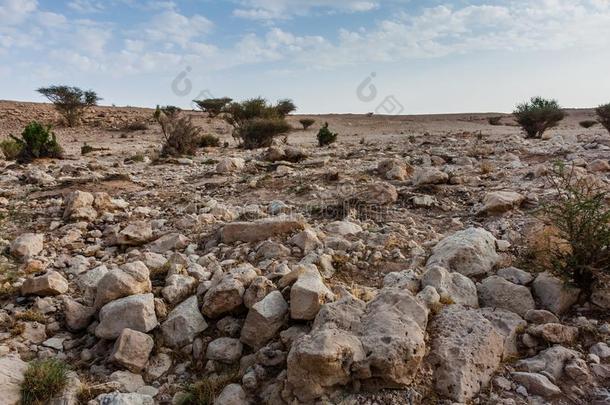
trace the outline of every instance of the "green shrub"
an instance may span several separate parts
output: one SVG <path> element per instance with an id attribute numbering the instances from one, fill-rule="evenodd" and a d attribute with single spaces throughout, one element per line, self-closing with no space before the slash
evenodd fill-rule
<path id="1" fill-rule="evenodd" d="M 296 111 L 297 108 L 293 101 L 289 99 L 284 99 L 279 101 L 275 107 L 276 110 L 280 116 L 280 117 L 284 117 L 293 112 Z"/>
<path id="2" fill-rule="evenodd" d="M 144 131 L 148 129 L 148 125 L 146 122 L 142 121 L 136 121 L 126 124 L 123 129 L 123 130 L 128 131 Z"/>
<path id="3" fill-rule="evenodd" d="M 253 149 L 267 147 L 271 146 L 274 138 L 279 135 L 284 134 L 290 131 L 291 127 L 284 119 L 278 118 L 256 118 L 249 120 L 238 129 L 238 135 L 242 142 L 244 148 L 249 149 Z"/>
<path id="4" fill-rule="evenodd" d="M 597 113 L 599 123 L 610 132 L 610 103 L 607 104 L 603 105 L 602 105 L 597 108 L 596 109 L 596 115 Z"/>
<path id="5" fill-rule="evenodd" d="M 21 152 L 21 147 L 19 143 L 12 139 L 7 139 L 0 142 L 0 148 L 6 160 L 16 160 Z"/>
<path id="6" fill-rule="evenodd" d="M 588 129 L 598 124 L 598 122 L 594 120 L 582 120 L 584 121 L 580 121 L 579 124 L 580 126 L 586 129 Z"/>
<path id="7" fill-rule="evenodd" d="M 606 200 L 607 192 L 591 178 L 577 175 L 574 168 L 568 169 L 562 163 L 556 163 L 554 169 L 548 178 L 556 194 L 555 199 L 544 205 L 542 211 L 544 219 L 551 225 L 558 230 L 558 236 L 566 242 L 567 246 L 555 243 L 555 251 L 551 252 L 552 260 L 558 270 L 585 291 L 589 292 L 592 284 L 600 272 L 610 273 L 610 209 Z"/>
<path id="8" fill-rule="evenodd" d="M 199 147 L 219 147 L 220 145 L 220 138 L 212 134 L 205 134 L 200 137 L 199 143 Z"/>
<path id="9" fill-rule="evenodd" d="M 232 98 L 225 97 L 223 98 L 214 98 L 202 100 L 193 100 L 199 107 L 204 112 L 208 113 L 209 117 L 213 118 L 219 115 L 223 110 L 226 105 L 232 102 Z"/>
<path id="10" fill-rule="evenodd" d="M 326 122 L 322 128 L 318 131 L 317 137 L 318 143 L 320 147 L 335 143 L 339 134 L 331 132 L 328 127 L 329 124 Z"/>
<path id="11" fill-rule="evenodd" d="M 49 158 L 62 158 L 63 154 L 62 148 L 57 141 L 55 134 L 51 130 L 50 126 L 46 127 L 35 121 L 27 125 L 22 133 L 20 139 L 11 135 L 11 138 L 20 146 L 20 152 L 18 156 L 18 161 L 26 163 L 38 158 L 48 157 Z"/>
<path id="12" fill-rule="evenodd" d="M 561 108 L 556 100 L 549 100 L 539 97 L 533 97 L 530 101 L 517 105 L 514 114 L 518 123 L 526 133 L 528 138 L 541 138 L 543 134 L 547 129 L 555 127 L 559 122 L 565 118 L 566 114 Z"/>
<path id="13" fill-rule="evenodd" d="M 309 118 L 305 118 L 300 120 L 299 121 L 303 127 L 303 130 L 306 130 L 316 122 L 314 119 Z"/>
<path id="14" fill-rule="evenodd" d="M 267 146 L 271 145 L 274 137 L 289 132 L 291 129 L 290 125 L 285 121 L 285 115 L 294 109 L 294 104 L 289 100 L 282 100 L 276 105 L 272 105 L 262 98 L 255 98 L 240 102 L 234 102 L 227 105 L 224 109 L 223 119 L 233 127 L 233 137 L 240 142 L 243 147 L 250 149 Z"/>
<path id="15" fill-rule="evenodd" d="M 193 124 L 190 117 L 180 115 L 179 110 L 175 110 L 171 109 L 167 110 L 157 107 L 154 116 L 161 127 L 164 138 L 164 142 L 161 153 L 164 156 L 170 156 L 193 155 L 195 154 L 201 138 L 201 129 Z"/>
<path id="16" fill-rule="evenodd" d="M 81 148 L 81 155 L 85 155 L 95 151 L 95 148 L 89 145 L 85 142 Z"/>
<path id="17" fill-rule="evenodd" d="M 217 377 L 206 377 L 193 384 L 186 386 L 186 393 L 177 401 L 178 405 L 213 405 L 217 396 L 219 395 L 226 386 L 239 380 L 237 370 L 231 371 L 230 369 L 228 373 L 222 374 Z"/>
<path id="18" fill-rule="evenodd" d="M 102 99 L 92 90 L 85 91 L 77 87 L 73 87 L 61 85 L 59 86 L 52 86 L 45 88 L 40 88 L 36 90 L 50 100 L 58 111 L 64 118 L 69 127 L 79 124 L 82 117 L 87 107 L 94 106 Z"/>
<path id="19" fill-rule="evenodd" d="M 488 123 L 493 126 L 497 126 L 501 125 L 502 116 L 495 116 L 493 117 L 488 117 Z"/>
<path id="20" fill-rule="evenodd" d="M 47 359 L 45 360 L 37 360 L 30 363 L 24 375 L 24 379 L 21 385 L 21 404 L 26 405 L 42 405 L 48 403 L 50 399 L 60 393 L 66 385 L 68 380 L 68 366 L 64 363 L 55 359 Z"/>

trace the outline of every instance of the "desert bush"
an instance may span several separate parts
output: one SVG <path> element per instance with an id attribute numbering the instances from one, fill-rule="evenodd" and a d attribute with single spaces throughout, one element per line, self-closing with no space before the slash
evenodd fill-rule
<path id="1" fill-rule="evenodd" d="M 96 92 L 89 90 L 85 91 L 77 87 L 73 87 L 62 85 L 36 89 L 37 91 L 50 100 L 58 111 L 64 118 L 69 127 L 79 124 L 82 117 L 87 107 L 96 105 L 101 99 Z"/>
<path id="2" fill-rule="evenodd" d="M 588 292 L 600 272 L 610 273 L 610 209 L 606 201 L 607 192 L 596 183 L 592 178 L 576 174 L 574 166 L 567 168 L 561 163 L 556 163 L 551 173 L 547 176 L 556 194 L 555 199 L 543 206 L 542 213 L 545 220 L 558 231 L 558 237 L 565 241 L 565 245 L 558 243 L 554 244 L 554 249 L 551 253 L 552 261 L 557 270 L 584 290 Z"/>
<path id="3" fill-rule="evenodd" d="M 223 110 L 226 105 L 232 102 L 232 98 L 225 97 L 223 98 L 214 98 L 202 100 L 193 100 L 199 107 L 203 111 L 208 113 L 209 117 L 213 118 L 219 115 Z"/>
<path id="4" fill-rule="evenodd" d="M 306 130 L 316 122 L 314 119 L 309 118 L 305 118 L 300 120 L 299 121 L 302 126 L 303 126 L 303 130 Z"/>
<path id="5" fill-rule="evenodd" d="M 12 139 L 7 139 L 0 142 L 0 148 L 6 160 L 16 160 L 21 152 L 21 147 L 19 143 Z"/>
<path id="6" fill-rule="evenodd" d="M 495 117 L 490 117 L 487 119 L 489 124 L 493 126 L 497 126 L 501 125 L 502 116 L 493 116 Z"/>
<path id="7" fill-rule="evenodd" d="M 238 102 L 234 102 L 227 105 L 224 109 L 225 114 L 223 116 L 226 122 L 233 126 L 233 137 L 240 142 L 243 147 L 250 149 L 269 146 L 276 136 L 289 132 L 291 129 L 290 125 L 285 121 L 285 116 L 289 110 L 293 109 L 294 105 L 288 106 L 289 99 L 281 101 L 276 105 L 272 105 L 262 98 L 256 98 Z"/>
<path id="8" fill-rule="evenodd" d="M 599 123 L 610 132 L 610 103 L 604 105 L 602 105 L 596 108 L 596 115 L 597 113 Z"/>
<path id="9" fill-rule="evenodd" d="M 10 136 L 19 146 L 20 150 L 17 159 L 21 162 L 27 163 L 34 159 L 46 157 L 53 158 L 60 158 L 64 155 L 62 149 L 57 140 L 55 135 L 51 130 L 50 126 L 46 127 L 35 121 L 27 125 L 22 133 L 20 139 L 12 135 Z"/>
<path id="10" fill-rule="evenodd" d="M 239 380 L 238 375 L 238 370 L 229 370 L 229 371 L 216 377 L 205 377 L 193 384 L 188 385 L 184 394 L 179 399 L 177 402 L 180 405 L 213 405 L 217 396 L 219 395 L 226 386 Z"/>
<path id="11" fill-rule="evenodd" d="M 89 145 L 85 142 L 81 148 L 81 155 L 85 155 L 90 153 L 94 151 L 95 149 L 95 148 Z"/>
<path id="12" fill-rule="evenodd" d="M 220 145 L 220 138 L 212 134 L 205 134 L 200 137 L 199 143 L 199 147 L 219 147 Z"/>
<path id="13" fill-rule="evenodd" d="M 317 137 L 318 143 L 320 147 L 328 145 L 333 143 L 336 142 L 336 141 L 338 134 L 333 132 L 329 130 L 329 124 L 326 122 L 323 126 L 319 131 L 317 135 Z"/>
<path id="14" fill-rule="evenodd" d="M 128 131 L 143 131 L 148 129 L 148 125 L 146 122 L 142 121 L 136 121 L 126 124 L 123 129 L 123 130 Z"/>
<path id="15" fill-rule="evenodd" d="M 297 108 L 293 101 L 289 99 L 284 99 L 279 101 L 275 107 L 276 110 L 281 117 L 284 117 L 293 112 L 296 111 Z"/>
<path id="16" fill-rule="evenodd" d="M 49 400 L 61 392 L 67 383 L 68 377 L 68 366 L 60 360 L 52 359 L 37 360 L 30 363 L 24 374 L 24 378 L 21 387 L 21 404 L 26 405 L 42 405 L 48 403 Z"/>
<path id="17" fill-rule="evenodd" d="M 164 143 L 161 153 L 164 156 L 194 155 L 196 151 L 201 137 L 201 129 L 193 124 L 190 117 L 180 115 L 179 110 L 172 109 L 166 110 L 157 106 L 154 117 L 160 125 L 164 138 Z"/>
<path id="18" fill-rule="evenodd" d="M 244 148 L 249 149 L 253 149 L 267 147 L 271 146 L 274 138 L 279 135 L 284 134 L 290 131 L 291 127 L 284 119 L 278 118 L 256 118 L 249 120 L 238 129 L 238 135 L 242 142 Z"/>
<path id="19" fill-rule="evenodd" d="M 526 133 L 528 138 L 541 138 L 543 134 L 547 129 L 555 127 L 559 122 L 565 118 L 566 114 L 561 108 L 556 100 L 548 100 L 541 97 L 534 97 L 528 102 L 518 104 L 513 114 L 514 114 L 518 123 Z"/>
<path id="20" fill-rule="evenodd" d="M 594 120 L 582 120 L 584 121 L 580 121 L 579 124 L 580 126 L 586 129 L 588 129 L 598 124 L 598 122 Z"/>

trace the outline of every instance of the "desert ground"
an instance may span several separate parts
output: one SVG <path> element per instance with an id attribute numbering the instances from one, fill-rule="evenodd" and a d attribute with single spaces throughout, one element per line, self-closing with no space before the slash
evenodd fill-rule
<path id="1" fill-rule="evenodd" d="M 600 125 L 585 130 L 578 123 L 596 116 L 590 109 L 568 110 L 568 117 L 541 139 L 526 139 L 510 114 L 487 113 L 414 116 L 318 115 L 288 117 L 294 130 L 269 149 L 245 150 L 238 148 L 226 123 L 195 111 L 185 111 L 204 132 L 219 136 L 224 146 L 200 149 L 196 156 L 159 160 L 162 135 L 150 109 L 130 107 L 92 107 L 81 126 L 66 129 L 51 104 L 0 101 L 0 139 L 17 134 L 32 120 L 51 124 L 66 153 L 64 160 L 44 159 L 26 165 L 0 159 L 0 405 L 19 402 L 20 379 L 29 361 L 51 357 L 65 360 L 71 367 L 69 384 L 51 404 L 188 404 L 185 398 L 195 387 L 215 398 L 215 404 L 610 404 L 610 285 L 597 285 L 591 300 L 553 273 L 542 245 L 557 242 L 547 237 L 539 208 L 554 194 L 547 177 L 555 161 L 565 162 L 610 190 L 610 134 Z M 340 135 L 334 145 L 318 148 L 315 135 L 323 122 Z M 317 121 L 308 131 L 300 129 L 299 120 L 307 116 Z M 501 115 L 500 125 L 490 125 L 487 118 Z M 84 144 L 95 150 L 81 155 Z"/>

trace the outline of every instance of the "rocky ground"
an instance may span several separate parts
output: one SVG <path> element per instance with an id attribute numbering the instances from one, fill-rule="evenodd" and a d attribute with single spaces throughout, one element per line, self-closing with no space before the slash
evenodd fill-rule
<path id="1" fill-rule="evenodd" d="M 162 137 L 148 109 L 97 106 L 80 128 L 55 128 L 67 159 L 38 161 L 27 166 L 0 159 L 0 398 L 0 404 L 19 402 L 19 385 L 28 361 L 52 357 L 67 361 L 72 371 L 68 387 L 51 404 L 180 404 L 194 383 L 200 390 L 217 391 L 216 404 L 453 404 L 610 404 L 610 286 L 597 285 L 590 301 L 548 271 L 548 259 L 539 249 L 544 231 L 536 209 L 553 194 L 545 175 L 556 160 L 573 163 L 581 173 L 595 176 L 604 187 L 610 188 L 610 136 L 603 128 L 582 129 L 577 122 L 594 116 L 591 110 L 575 110 L 542 140 L 525 140 L 508 115 L 498 127 L 487 124 L 488 114 L 387 117 L 348 115 L 312 116 L 318 122 L 308 131 L 296 130 L 269 150 L 246 151 L 236 148 L 226 124 L 191 111 L 196 124 L 221 137 L 226 147 L 202 149 L 196 157 L 165 160 L 156 159 Z M 0 137 L 16 134 L 33 118 L 54 124 L 59 118 L 50 105 L 0 101 Z M 324 120 L 340 135 L 338 143 L 324 149 L 315 146 L 315 132 Z M 84 143 L 96 150 L 81 156 Z M 295 129 L 302 115 L 289 118 Z"/>

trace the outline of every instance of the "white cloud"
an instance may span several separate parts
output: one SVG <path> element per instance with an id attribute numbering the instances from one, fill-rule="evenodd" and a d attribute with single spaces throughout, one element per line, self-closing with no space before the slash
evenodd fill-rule
<path id="1" fill-rule="evenodd" d="M 346 0 L 241 0 L 239 3 L 241 7 L 234 10 L 233 14 L 238 17 L 256 20 L 266 20 L 287 19 L 296 16 L 306 15 L 315 10 L 321 10 L 327 12 L 365 12 L 373 10 L 380 6 L 380 1 Z"/>
<path id="2" fill-rule="evenodd" d="M 197 41 L 198 38 L 210 32 L 213 27 L 213 23 L 203 16 L 196 14 L 188 17 L 173 10 L 168 10 L 152 16 L 152 19 L 143 26 L 143 30 L 148 40 L 175 45 L 185 48 L 192 41 Z"/>
<path id="3" fill-rule="evenodd" d="M 38 4 L 36 0 L 0 0 L 0 20 L 2 25 L 16 25 L 22 22 L 32 13 L 37 9 Z"/>
<path id="4" fill-rule="evenodd" d="M 74 0 L 69 2 L 68 3 L 68 7 L 73 10 L 80 13 L 87 13 L 87 14 L 100 12 L 104 10 L 104 6 L 102 2 L 98 1 L 88 0 Z"/>

